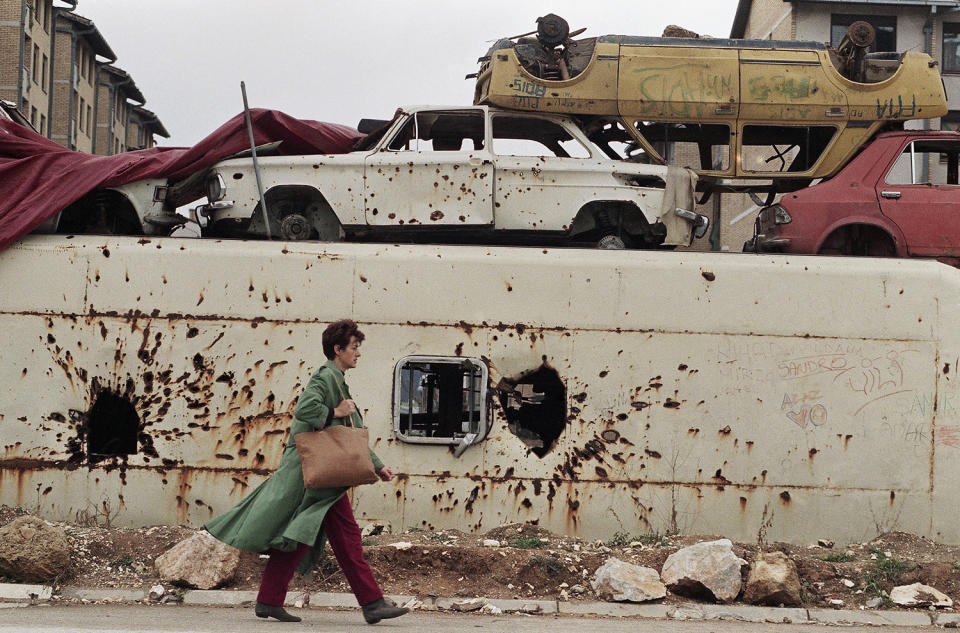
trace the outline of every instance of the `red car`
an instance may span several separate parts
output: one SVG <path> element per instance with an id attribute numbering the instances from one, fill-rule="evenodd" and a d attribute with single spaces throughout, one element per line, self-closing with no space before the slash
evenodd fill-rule
<path id="1" fill-rule="evenodd" d="M 793 193 L 785 194 L 779 202 L 761 209 L 755 222 L 754 237 L 744 244 L 744 251 L 813 254 L 912 257 L 934 257 L 950 261 L 960 257 L 960 187 L 958 183 L 958 156 L 960 152 L 960 132 L 907 130 L 881 134 L 832 178 Z"/>

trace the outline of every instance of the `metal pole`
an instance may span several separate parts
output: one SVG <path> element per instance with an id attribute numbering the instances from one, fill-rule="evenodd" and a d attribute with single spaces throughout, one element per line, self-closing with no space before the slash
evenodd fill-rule
<path id="1" fill-rule="evenodd" d="M 240 84 L 243 102 L 245 119 L 249 137 L 252 155 L 253 164 L 263 217 L 265 225 L 267 239 L 272 240 L 271 230 L 269 220 L 269 216 L 264 194 L 258 163 L 256 148 L 245 86 L 245 84 L 242 80 Z"/>

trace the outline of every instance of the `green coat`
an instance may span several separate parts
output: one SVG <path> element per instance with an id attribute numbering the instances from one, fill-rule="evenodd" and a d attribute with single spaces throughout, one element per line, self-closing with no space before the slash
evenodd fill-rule
<path id="1" fill-rule="evenodd" d="M 205 529 L 218 539 L 243 551 L 264 553 L 271 549 L 292 552 L 301 542 L 312 547 L 299 567 L 302 572 L 312 569 L 322 552 L 325 540 L 322 523 L 328 509 L 346 493 L 346 488 L 306 490 L 303 482 L 300 458 L 294 440 L 296 433 L 323 429 L 329 424 L 349 424 L 350 418 L 333 419 L 333 410 L 342 399 L 351 397 L 342 372 L 333 361 L 327 361 L 312 376 L 294 411 L 294 419 L 290 428 L 290 436 L 278 468 L 272 475 L 232 509 L 206 523 Z M 379 470 L 384 463 L 370 450 L 375 469 Z M 362 428 L 362 419 L 358 411 L 354 417 L 354 425 Z"/>

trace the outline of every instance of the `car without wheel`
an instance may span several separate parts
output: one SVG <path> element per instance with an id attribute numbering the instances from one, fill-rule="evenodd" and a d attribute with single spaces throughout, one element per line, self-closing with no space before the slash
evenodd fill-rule
<path id="1" fill-rule="evenodd" d="M 248 157 L 221 161 L 203 174 L 208 202 L 195 210 L 205 237 L 391 241 L 541 245 L 591 245 L 614 248 L 650 248 L 686 245 L 706 232 L 709 218 L 693 211 L 696 176 L 691 170 L 622 160 L 607 144 L 593 142 L 572 116 L 517 112 L 484 106 L 450 107 L 424 106 L 400 109 L 391 121 L 361 121 L 361 131 L 370 131 L 352 152 L 328 155 L 264 156 L 255 161 Z M 259 171 L 265 205 L 261 201 L 255 166 Z"/>

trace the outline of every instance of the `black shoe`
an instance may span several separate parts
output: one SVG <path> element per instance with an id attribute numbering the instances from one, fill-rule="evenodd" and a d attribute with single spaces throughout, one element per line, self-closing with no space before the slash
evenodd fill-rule
<path id="1" fill-rule="evenodd" d="M 391 600 L 381 597 L 381 598 L 369 604 L 362 606 L 363 617 L 368 624 L 375 624 L 384 619 L 388 619 L 401 616 L 409 612 L 409 608 L 399 607 Z"/>
<path id="2" fill-rule="evenodd" d="M 280 621 L 289 622 L 300 622 L 301 618 L 290 614 L 280 606 L 268 605 L 257 601 L 255 608 L 255 613 L 257 617 L 264 618 L 272 617 Z"/>

